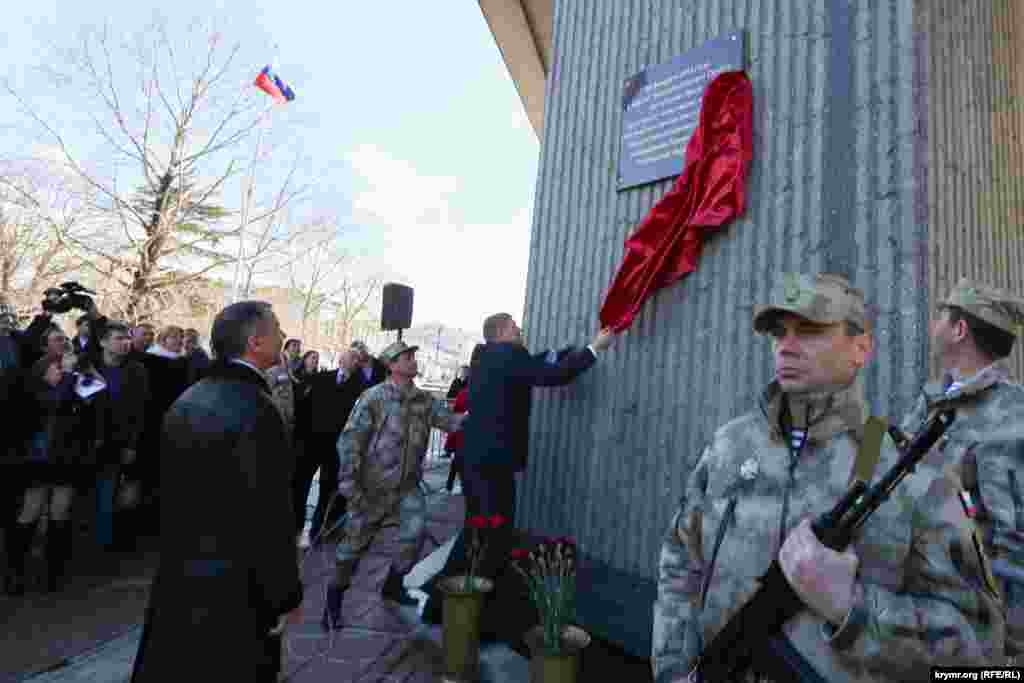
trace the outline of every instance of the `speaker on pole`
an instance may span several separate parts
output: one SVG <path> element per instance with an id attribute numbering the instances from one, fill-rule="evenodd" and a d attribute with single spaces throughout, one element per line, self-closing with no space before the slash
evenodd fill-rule
<path id="1" fill-rule="evenodd" d="M 411 328 L 413 305 L 413 288 L 395 283 L 384 284 L 381 319 L 381 327 L 382 331 L 398 330 L 401 340 L 401 330 Z"/>

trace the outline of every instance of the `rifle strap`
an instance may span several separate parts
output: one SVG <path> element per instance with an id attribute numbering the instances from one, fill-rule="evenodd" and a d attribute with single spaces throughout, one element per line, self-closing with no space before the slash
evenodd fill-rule
<path id="1" fill-rule="evenodd" d="M 860 481 L 867 485 L 871 482 L 880 457 L 882 441 L 888 429 L 888 421 L 883 417 L 870 416 L 865 423 L 858 450 L 851 475 L 851 485 L 856 481 Z"/>
<path id="2" fill-rule="evenodd" d="M 944 477 L 953 486 L 966 519 L 961 533 L 961 545 L 974 555 L 976 571 L 980 574 L 987 590 L 995 597 L 1000 597 L 1000 592 L 992 570 L 991 559 L 986 551 L 981 532 L 978 525 L 978 510 L 971 492 L 977 490 L 977 477 L 976 462 L 973 452 L 969 451 L 959 463 L 948 465 L 943 468 Z"/>

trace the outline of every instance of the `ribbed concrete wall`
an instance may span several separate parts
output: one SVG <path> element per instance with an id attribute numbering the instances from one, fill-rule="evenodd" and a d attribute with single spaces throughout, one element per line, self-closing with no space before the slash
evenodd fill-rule
<path id="1" fill-rule="evenodd" d="M 923 65 L 927 80 L 928 124 L 927 168 L 929 243 L 932 264 L 929 290 L 934 301 L 942 298 L 961 276 L 972 277 L 1024 293 L 1024 122 L 1024 4 L 1017 0 L 996 0 L 982 2 L 919 0 L 917 23 L 925 39 Z M 1019 347 L 1012 360 L 1018 378 L 1024 375 L 1024 354 Z"/>
<path id="2" fill-rule="evenodd" d="M 697 274 L 657 295 L 615 348 L 573 386 L 535 391 L 530 466 L 521 488 L 519 523 L 541 533 L 574 535 L 587 554 L 615 568 L 653 580 L 661 539 L 696 457 L 717 426 L 750 408 L 772 372 L 768 344 L 750 333 L 751 307 L 765 299 L 782 270 L 834 270 L 851 274 L 877 307 L 878 337 L 886 354 L 867 374 L 868 393 L 876 411 L 894 415 L 907 406 L 926 375 L 927 220 L 916 219 L 915 140 L 922 135 L 915 106 L 914 5 L 903 0 L 871 2 L 760 0 L 559 0 L 554 17 L 554 61 L 547 86 L 546 118 L 535 204 L 525 325 L 532 349 L 587 341 L 597 326 L 600 302 L 623 256 L 623 242 L 673 181 L 619 193 L 615 188 L 623 78 L 733 29 L 746 29 L 755 99 L 755 144 L 746 215 L 708 243 Z"/>

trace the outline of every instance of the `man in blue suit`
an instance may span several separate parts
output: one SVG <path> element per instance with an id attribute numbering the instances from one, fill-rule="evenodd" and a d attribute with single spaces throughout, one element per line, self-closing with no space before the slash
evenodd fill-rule
<path id="1" fill-rule="evenodd" d="M 468 399 L 470 417 L 464 430 L 464 470 L 463 487 L 468 515 L 502 515 L 513 521 L 515 510 L 515 473 L 526 469 L 532 388 L 536 386 L 558 386 L 569 384 L 595 363 L 600 353 L 610 347 L 614 339 L 613 332 L 600 330 L 587 347 L 580 350 L 570 348 L 557 354 L 553 352 L 531 355 L 524 346 L 520 329 L 510 314 L 500 313 L 488 317 L 484 323 L 485 346 L 477 368 L 471 369 L 475 381 L 471 382 Z"/>
<path id="2" fill-rule="evenodd" d="M 532 387 L 568 385 L 594 364 L 600 354 L 611 346 L 616 336 L 609 329 L 600 330 L 587 347 L 580 349 L 569 347 L 558 352 L 552 351 L 531 355 L 525 348 L 520 329 L 510 314 L 500 313 L 486 318 L 483 329 L 485 342 L 477 362 L 470 369 L 472 379 L 469 386 L 468 409 L 469 417 L 464 425 L 463 464 L 462 478 L 467 517 L 475 515 L 501 515 L 509 520 L 505 528 L 493 531 L 478 574 L 498 579 L 496 589 L 488 598 L 498 606 L 484 612 L 495 616 L 485 619 L 482 628 L 484 639 L 498 638 L 514 644 L 528 625 L 529 615 L 523 612 L 524 599 L 518 585 L 509 584 L 502 570 L 514 539 L 512 531 L 516 505 L 516 474 L 526 468 Z M 441 573 L 422 588 L 430 598 L 424 607 L 423 620 L 433 624 L 441 621 L 441 601 L 434 587 L 440 578 L 466 572 L 467 562 L 464 532 L 458 538 Z"/>

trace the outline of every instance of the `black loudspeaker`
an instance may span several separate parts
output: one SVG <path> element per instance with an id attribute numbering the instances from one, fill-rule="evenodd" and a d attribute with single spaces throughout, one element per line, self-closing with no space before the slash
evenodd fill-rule
<path id="1" fill-rule="evenodd" d="M 385 331 L 390 330 L 403 330 L 411 327 L 413 308 L 413 288 L 404 285 L 393 283 L 388 283 L 383 286 L 383 301 L 381 319 L 381 329 Z"/>

